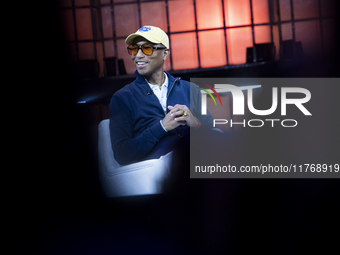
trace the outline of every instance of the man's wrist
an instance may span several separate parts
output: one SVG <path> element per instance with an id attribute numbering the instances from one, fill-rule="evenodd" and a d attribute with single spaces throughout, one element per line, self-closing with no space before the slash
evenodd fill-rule
<path id="1" fill-rule="evenodd" d="M 162 120 L 160 120 L 160 123 L 165 132 L 168 132 L 166 128 L 164 126 L 162 122 Z"/>

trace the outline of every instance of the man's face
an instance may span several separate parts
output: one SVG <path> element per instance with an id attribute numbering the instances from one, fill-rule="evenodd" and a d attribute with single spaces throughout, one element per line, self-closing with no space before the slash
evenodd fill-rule
<path id="1" fill-rule="evenodd" d="M 163 65 L 164 61 L 168 55 L 170 51 L 166 49 L 162 50 L 153 50 L 153 52 L 151 55 L 147 55 L 143 53 L 141 49 L 140 49 L 136 55 L 132 55 L 132 59 L 134 62 L 136 66 L 136 68 L 140 75 L 146 76 L 150 76 L 151 74 L 159 71 L 163 71 Z M 162 44 L 154 44 L 148 41 L 141 37 L 137 37 L 133 42 L 133 45 L 136 45 L 141 46 L 145 44 L 153 46 L 164 47 Z"/>

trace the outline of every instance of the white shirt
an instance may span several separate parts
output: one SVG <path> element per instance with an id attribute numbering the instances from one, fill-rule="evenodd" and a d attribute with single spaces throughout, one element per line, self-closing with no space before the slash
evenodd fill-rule
<path id="1" fill-rule="evenodd" d="M 168 78 L 166 74 L 164 72 L 165 78 L 165 80 L 160 90 L 159 85 L 153 85 L 151 84 L 146 80 L 148 83 L 150 87 L 153 91 L 154 93 L 157 97 L 164 111 L 166 112 L 167 97 L 168 85 Z"/>

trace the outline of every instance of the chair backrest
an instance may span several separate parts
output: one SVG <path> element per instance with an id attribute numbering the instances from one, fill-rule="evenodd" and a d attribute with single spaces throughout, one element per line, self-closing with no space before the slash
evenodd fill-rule
<path id="1" fill-rule="evenodd" d="M 120 167 L 120 166 L 116 160 L 115 160 L 113 152 L 111 143 L 111 139 L 109 125 L 109 119 L 106 119 L 101 121 L 98 127 L 98 154 L 99 166 L 102 171 L 108 171 L 114 169 L 112 168 L 116 168 Z"/>

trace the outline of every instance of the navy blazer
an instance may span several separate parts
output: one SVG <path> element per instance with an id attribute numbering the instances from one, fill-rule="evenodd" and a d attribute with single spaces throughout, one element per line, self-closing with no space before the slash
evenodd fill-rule
<path id="1" fill-rule="evenodd" d="M 158 99 L 144 78 L 136 70 L 135 74 L 137 77 L 135 81 L 125 86 L 114 94 L 111 99 L 109 108 L 110 118 L 110 129 L 112 148 L 114 152 L 114 157 L 119 164 L 124 165 L 148 159 L 155 159 L 175 149 L 184 137 L 189 135 L 190 126 L 178 126 L 176 129 L 166 132 L 159 122 L 165 117 L 165 113 Z M 167 106 L 179 104 L 187 106 L 193 114 L 201 123 L 201 128 L 212 128 L 212 117 L 209 111 L 206 115 L 201 115 L 201 95 L 199 86 L 172 76 L 166 72 L 169 84 L 167 98 Z"/>

